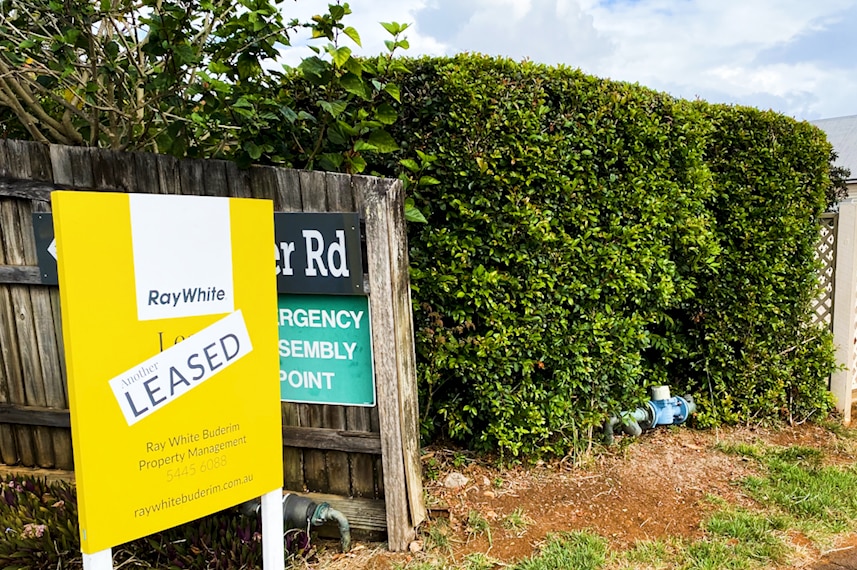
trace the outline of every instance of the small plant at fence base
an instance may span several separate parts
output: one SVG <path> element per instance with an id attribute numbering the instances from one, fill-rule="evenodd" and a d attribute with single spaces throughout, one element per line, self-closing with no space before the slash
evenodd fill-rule
<path id="1" fill-rule="evenodd" d="M 60 562 L 67 563 L 80 556 L 77 523 L 77 505 L 73 488 L 68 483 L 57 483 L 49 485 L 43 480 L 31 478 L 3 478 L 0 482 L 0 525 L 5 535 L 0 542 L 0 566 L 7 568 L 58 568 Z"/>
<path id="2" fill-rule="evenodd" d="M 486 535 L 489 545 L 493 544 L 493 540 L 490 523 L 488 521 L 479 511 L 471 510 L 468 514 L 466 526 L 467 533 L 469 537 L 474 537 L 482 535 Z"/>
<path id="3" fill-rule="evenodd" d="M 528 516 L 526 514 L 522 508 L 517 508 L 511 513 L 504 517 L 502 524 L 505 529 L 519 537 L 524 535 L 528 526 L 532 524 L 533 520 Z"/>
<path id="4" fill-rule="evenodd" d="M 0 481 L 0 527 L 5 532 L 0 544 L 0 567 L 5 569 L 80 568 L 81 563 L 76 496 L 73 486 L 65 482 L 48 483 L 43 479 L 28 477 L 4 477 Z M 112 549 L 115 563 L 124 568 L 175 568 L 216 570 L 230 570 L 262 567 L 261 523 L 257 518 L 244 517 L 231 510 L 226 510 Z M 289 530 L 284 541 L 287 557 L 300 558 L 308 556 L 311 551 L 309 537 L 302 530 Z"/>

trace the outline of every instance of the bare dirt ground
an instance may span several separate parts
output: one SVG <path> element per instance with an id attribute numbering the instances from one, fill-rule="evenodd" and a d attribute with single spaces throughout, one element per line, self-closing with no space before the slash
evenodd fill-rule
<path id="1" fill-rule="evenodd" d="M 428 475 L 425 482 L 430 519 L 408 553 L 388 553 L 381 544 L 357 542 L 351 553 L 344 555 L 323 547 L 310 568 L 374 570 L 387 570 L 421 558 L 433 540 L 427 538 L 431 524 L 439 525 L 449 540 L 446 559 L 453 563 L 471 553 L 483 552 L 498 562 L 510 564 L 533 555 L 550 533 L 588 529 L 608 539 L 611 548 L 624 548 L 640 540 L 672 537 L 701 538 L 701 523 L 715 508 L 709 497 L 717 496 L 739 505 L 753 505 L 737 482 L 756 471 L 756 463 L 716 450 L 717 442 L 812 446 L 824 451 L 829 462 L 853 463 L 855 446 L 818 425 L 806 424 L 776 429 L 740 428 L 700 431 L 685 428 L 656 428 L 631 442 L 619 443 L 579 465 L 562 459 L 524 467 L 500 469 L 488 459 L 469 459 L 455 451 L 438 448 L 428 450 L 423 459 Z M 791 540 L 800 547 L 789 568 L 812 568 L 826 554 L 798 535 Z M 491 541 L 485 533 L 474 533 L 467 520 L 475 512 L 491 525 Z M 456 488 L 445 487 L 444 480 L 452 471 L 468 478 L 466 484 Z M 526 517 L 528 524 L 522 528 L 508 528 L 508 516 L 516 511 Z M 837 547 L 848 548 L 857 545 L 855 537 L 843 537 Z"/>

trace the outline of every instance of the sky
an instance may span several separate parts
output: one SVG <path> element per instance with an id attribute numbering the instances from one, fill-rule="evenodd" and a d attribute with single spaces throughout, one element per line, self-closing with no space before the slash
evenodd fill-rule
<path id="1" fill-rule="evenodd" d="M 600 77 L 639 84 L 683 98 L 771 109 L 804 121 L 857 114 L 857 0 L 352 0 L 345 24 L 355 27 L 362 38 L 362 48 L 350 44 L 357 54 L 372 55 L 386 51 L 383 42 L 390 37 L 379 23 L 393 21 L 412 25 L 404 34 L 411 45 L 404 55 L 451 55 L 462 52 L 481 53 L 554 65 L 563 64 Z M 304 20 L 326 10 L 327 0 L 288 0 L 282 5 L 285 16 Z M 305 37 L 295 36 L 292 47 L 285 50 L 283 62 L 294 66 L 309 53 Z"/>

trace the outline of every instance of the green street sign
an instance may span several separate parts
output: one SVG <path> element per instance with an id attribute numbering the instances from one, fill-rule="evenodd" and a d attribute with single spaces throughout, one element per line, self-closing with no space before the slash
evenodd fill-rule
<path id="1" fill-rule="evenodd" d="M 281 400 L 290 402 L 362 406 L 375 406 L 375 392 L 368 296 L 280 295 L 278 300 L 280 378 Z"/>

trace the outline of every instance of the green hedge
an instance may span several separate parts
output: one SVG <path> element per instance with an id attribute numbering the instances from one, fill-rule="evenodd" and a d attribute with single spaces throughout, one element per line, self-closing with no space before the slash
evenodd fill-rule
<path id="1" fill-rule="evenodd" d="M 804 416 L 829 409 L 825 383 L 832 364 L 830 335 L 807 324 L 807 303 L 815 288 L 812 247 L 817 235 L 816 217 L 824 210 L 829 147 L 819 130 L 771 112 L 684 101 L 639 86 L 600 79 L 579 71 L 463 54 L 454 58 L 407 60 L 411 73 L 400 78 L 401 104 L 391 132 L 402 148 L 398 155 L 369 156 L 369 168 L 384 175 L 407 175 L 415 203 L 429 223 L 410 225 L 409 233 L 423 436 L 448 437 L 480 449 L 496 449 L 507 455 L 562 453 L 587 445 L 609 415 L 644 402 L 649 385 L 669 384 L 675 394 L 691 393 L 700 403 L 696 421 L 703 425 L 763 418 Z"/>
<path id="2" fill-rule="evenodd" d="M 827 410 L 831 403 L 827 383 L 834 359 L 830 333 L 808 325 L 809 304 L 817 292 L 815 246 L 819 239 L 818 217 L 827 206 L 826 189 L 830 186 L 829 169 L 830 146 L 820 129 L 776 113 L 699 103 L 710 130 L 704 154 L 715 192 L 707 204 L 721 249 L 716 279 L 702 282 L 691 304 L 682 308 L 677 321 L 688 355 L 672 373 L 686 376 L 685 384 L 705 403 L 699 420 L 706 424 L 721 420 L 735 422 L 771 416 L 798 421 Z"/>

